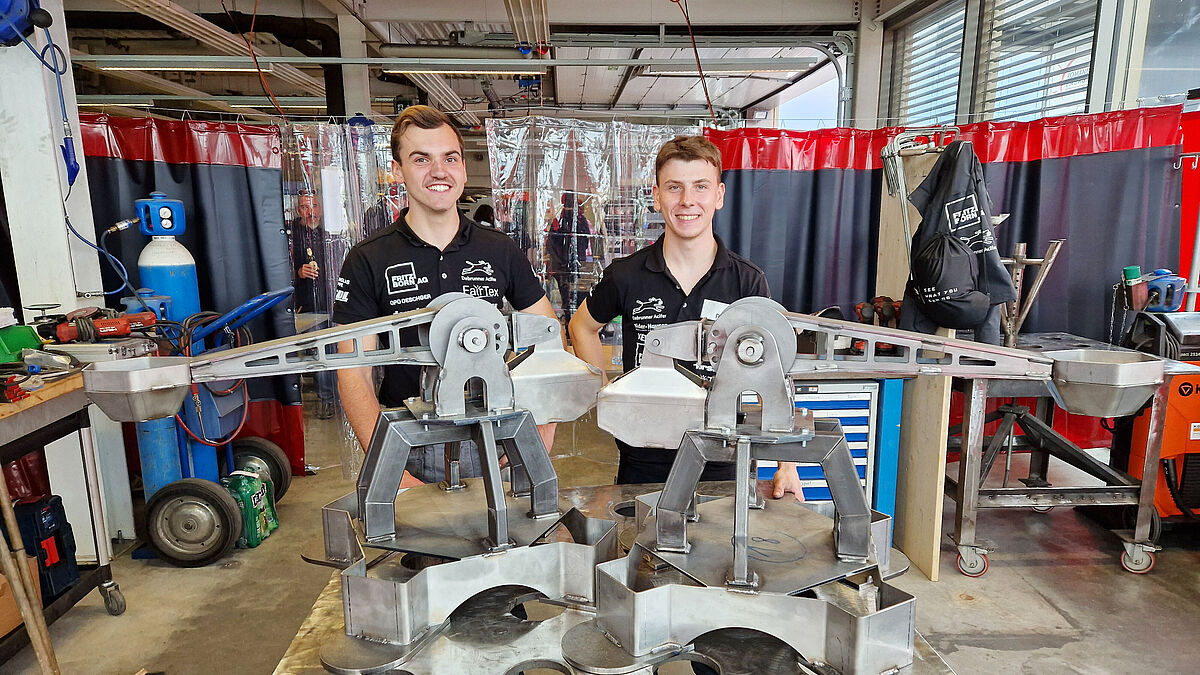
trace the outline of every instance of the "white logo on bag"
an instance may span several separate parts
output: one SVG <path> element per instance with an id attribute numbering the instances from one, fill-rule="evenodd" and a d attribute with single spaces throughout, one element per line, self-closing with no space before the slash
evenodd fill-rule
<path id="1" fill-rule="evenodd" d="M 959 239 L 975 253 L 984 253 L 995 249 L 994 237 L 989 226 L 983 223 L 975 194 L 971 194 L 959 199 L 949 202 L 945 205 L 944 210 L 950 229 Z"/>
<path id="2" fill-rule="evenodd" d="M 491 264 L 484 260 L 476 262 L 468 261 L 462 271 L 462 276 L 468 276 L 478 274 L 489 276 L 493 275 L 493 268 Z"/>
<path id="3" fill-rule="evenodd" d="M 420 284 L 429 282 L 427 277 L 417 277 L 413 262 L 405 262 L 390 266 L 385 271 L 385 284 L 389 295 L 414 291 L 418 290 Z"/>
<path id="4" fill-rule="evenodd" d="M 635 301 L 635 306 L 631 312 L 631 316 L 639 317 L 651 313 L 660 313 L 664 311 L 665 305 L 662 300 L 656 297 L 651 297 L 644 300 Z"/>

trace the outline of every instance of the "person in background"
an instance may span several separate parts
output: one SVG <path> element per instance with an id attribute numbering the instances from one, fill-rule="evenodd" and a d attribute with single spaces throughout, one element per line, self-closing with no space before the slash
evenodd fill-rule
<path id="1" fill-rule="evenodd" d="M 333 322 L 343 324 L 424 308 L 432 300 L 447 292 L 466 293 L 500 306 L 506 301 L 517 310 L 555 317 L 554 311 L 526 258 L 513 241 L 504 234 L 477 224 L 458 212 L 457 204 L 467 181 L 460 133 L 446 114 L 429 106 L 410 106 L 395 120 L 391 140 L 393 176 L 407 187 L 409 205 L 390 226 L 356 244 L 349 252 L 338 275 Z M 369 447 L 381 407 L 401 407 L 406 399 L 420 394 L 419 366 L 387 366 L 377 394 L 371 368 L 342 369 L 338 373 L 342 407 L 362 447 Z M 401 487 L 445 480 L 444 453 L 440 444 L 411 452 Z M 476 477 L 482 473 L 474 443 L 464 442 L 460 452 L 462 477 Z M 539 427 L 546 449 L 552 448 L 554 424 Z M 402 346 L 418 345 L 416 329 L 400 332 Z M 370 351 L 379 345 L 375 335 L 362 338 L 362 349 Z M 356 348 L 353 340 L 339 343 L 339 352 L 351 352 Z"/>
<path id="2" fill-rule="evenodd" d="M 559 290 L 564 322 L 569 322 L 582 300 L 578 280 L 583 265 L 592 261 L 591 242 L 591 225 L 577 202 L 577 195 L 572 192 L 564 192 L 561 199 L 562 209 L 559 215 L 552 220 L 546 241 L 548 264 L 547 272 L 553 277 Z"/>
<path id="3" fill-rule="evenodd" d="M 598 333 L 604 325 L 618 316 L 622 317 L 623 367 L 627 371 L 639 365 L 646 335 L 650 330 L 677 322 L 699 319 L 706 299 L 726 304 L 750 296 L 771 296 L 764 272 L 750 261 L 730 251 L 713 231 L 713 214 L 723 206 L 725 187 L 721 180 L 721 155 L 715 144 L 701 136 L 678 136 L 661 147 L 656 159 L 656 182 L 652 190 L 655 208 L 663 214 L 666 231 L 656 242 L 626 257 L 615 260 L 605 269 L 601 280 L 571 319 L 569 329 L 576 355 L 604 371 L 604 357 Z M 620 458 L 616 480 L 617 484 L 666 482 L 676 451 L 633 447 L 617 439 Z M 794 463 L 781 463 L 774 477 L 773 496 L 778 499 L 789 493 L 803 499 L 799 477 Z M 700 480 L 735 480 L 737 466 L 732 463 L 708 463 Z M 698 375 L 710 379 L 713 373 L 685 364 Z"/>
<path id="4" fill-rule="evenodd" d="M 322 210 L 316 194 L 300 194 L 297 199 L 297 212 L 290 226 L 292 267 L 294 271 L 294 298 L 296 313 L 315 313 L 328 314 L 330 289 L 323 276 L 326 272 L 326 235 L 323 225 Z M 333 417 L 337 401 L 336 374 L 332 371 L 320 371 L 313 374 L 316 385 L 318 398 L 317 419 L 325 420 Z"/>
<path id="5" fill-rule="evenodd" d="M 478 224 L 485 227 L 496 229 L 495 218 L 493 209 L 491 205 L 485 203 L 480 205 L 475 211 L 472 218 Z"/>

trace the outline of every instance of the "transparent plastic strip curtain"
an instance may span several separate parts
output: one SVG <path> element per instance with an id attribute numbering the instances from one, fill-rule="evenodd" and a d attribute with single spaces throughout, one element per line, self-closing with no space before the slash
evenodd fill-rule
<path id="1" fill-rule="evenodd" d="M 403 186 L 391 179 L 390 125 L 340 125 L 316 123 L 290 125 L 283 129 L 284 155 L 283 170 L 285 219 L 289 229 L 298 332 L 327 327 L 334 297 L 337 273 L 350 247 L 392 223 L 407 202 Z M 313 425 L 305 431 L 311 445 L 334 447 L 345 477 L 354 478 L 362 462 L 362 452 L 337 400 L 336 372 L 315 373 L 311 384 L 305 382 L 305 400 L 313 412 L 305 417 L 310 420 L 331 414 L 335 424 Z M 326 447 L 309 447 L 307 456 L 319 462 L 336 459 Z"/>
<path id="2" fill-rule="evenodd" d="M 654 183 L 654 160 L 661 145 L 677 135 L 699 133 L 696 127 L 653 126 L 533 116 L 515 119 L 488 119 L 487 132 L 496 226 L 517 241 L 545 285 L 547 295 L 565 323 L 599 279 L 605 266 L 616 258 L 630 254 L 653 241 L 664 231 L 663 218 L 653 210 L 651 189 Z M 609 325 L 601 335 L 606 345 L 619 345 L 620 332 Z M 620 368 L 620 346 L 612 350 L 614 367 Z"/>

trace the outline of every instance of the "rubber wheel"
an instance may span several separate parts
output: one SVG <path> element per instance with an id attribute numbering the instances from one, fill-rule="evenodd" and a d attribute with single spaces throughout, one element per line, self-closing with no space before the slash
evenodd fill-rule
<path id="1" fill-rule="evenodd" d="M 982 564 L 968 567 L 964 561 L 962 554 L 959 554 L 956 561 L 957 568 L 962 574 L 969 577 L 976 578 L 983 576 L 988 570 L 989 566 L 989 562 L 986 554 L 978 554 L 978 558 L 982 561 Z"/>
<path id="2" fill-rule="evenodd" d="M 1144 561 L 1139 564 L 1135 565 L 1132 560 L 1127 551 L 1122 553 L 1120 560 L 1121 566 L 1127 571 L 1136 574 L 1145 574 L 1151 571 L 1155 565 L 1156 559 L 1153 552 L 1145 552 L 1145 556 Z"/>
<path id="3" fill-rule="evenodd" d="M 123 614 L 126 609 L 126 601 L 122 593 L 119 588 L 114 587 L 106 593 L 102 588 L 101 592 L 106 610 L 110 615 L 115 616 Z"/>
<path id="4" fill-rule="evenodd" d="M 260 437 L 244 437 L 232 441 L 235 470 L 248 471 L 273 481 L 275 502 L 279 502 L 288 490 L 292 479 L 290 462 L 285 452 L 277 444 Z M 223 475 L 229 473 L 225 469 L 225 451 L 217 450 Z"/>
<path id="5" fill-rule="evenodd" d="M 147 505 L 147 530 L 150 545 L 159 558 L 179 567 L 201 567 L 222 558 L 232 550 L 242 533 L 241 514 L 237 503 L 222 485 L 201 479 L 187 478 L 168 484 L 154 494 Z"/>

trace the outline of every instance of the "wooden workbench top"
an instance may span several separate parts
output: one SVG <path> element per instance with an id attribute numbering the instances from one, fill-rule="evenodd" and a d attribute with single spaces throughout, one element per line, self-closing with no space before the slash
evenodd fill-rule
<path id="1" fill-rule="evenodd" d="M 82 388 L 82 376 L 80 372 L 54 380 L 37 390 L 30 392 L 30 396 L 16 403 L 0 403 L 0 420 L 17 414 L 44 402 L 65 394 L 73 392 Z"/>

